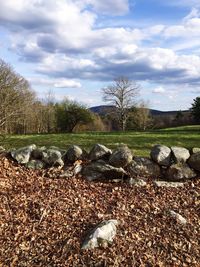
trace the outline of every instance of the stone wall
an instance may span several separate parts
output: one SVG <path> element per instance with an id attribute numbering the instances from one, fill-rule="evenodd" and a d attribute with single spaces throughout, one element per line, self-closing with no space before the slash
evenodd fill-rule
<path id="1" fill-rule="evenodd" d="M 74 145 L 70 146 L 67 151 L 53 146 L 48 148 L 44 147 L 39 147 L 33 145 L 13 150 L 9 152 L 13 159 L 31 169 L 40 169 L 54 167 L 64 170 L 60 177 L 70 177 L 78 174 L 90 181 L 97 180 L 112 181 L 116 182 L 127 181 L 133 184 L 138 183 L 142 185 L 145 181 L 146 178 L 178 182 L 198 177 L 200 173 L 200 148 L 193 148 L 189 151 L 188 149 L 181 147 L 169 147 L 162 145 L 156 145 L 151 149 L 149 157 L 142 157 L 134 156 L 131 150 L 125 145 L 121 145 L 112 151 L 112 150 L 101 144 L 95 144 L 89 152 L 87 152 L 78 146 Z M 71 169 L 74 173 L 69 174 Z M 3 148 L 1 148 L 0 153 L 3 152 Z M 76 168 L 71 167 L 76 166 Z"/>

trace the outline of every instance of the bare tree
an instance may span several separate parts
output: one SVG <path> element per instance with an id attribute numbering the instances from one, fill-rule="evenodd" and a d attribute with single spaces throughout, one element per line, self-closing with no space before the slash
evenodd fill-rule
<path id="1" fill-rule="evenodd" d="M 116 107 L 116 112 L 117 114 L 120 127 L 121 130 L 124 131 L 126 127 L 126 123 L 129 115 L 129 109 L 134 106 L 135 106 L 136 102 L 136 98 L 139 92 L 139 85 L 135 84 L 137 83 L 125 77 L 120 77 L 116 79 L 115 79 L 113 84 L 110 86 L 106 87 L 102 89 L 104 101 L 109 102 Z"/>
<path id="2" fill-rule="evenodd" d="M 30 90 L 28 82 L 21 76 L 13 71 L 13 69 L 6 63 L 0 59 L 0 127 L 1 131 L 6 133 L 9 132 L 12 127 L 12 124 L 21 118 L 20 116 L 24 114 L 26 109 L 30 104 L 34 98 L 34 93 Z"/>

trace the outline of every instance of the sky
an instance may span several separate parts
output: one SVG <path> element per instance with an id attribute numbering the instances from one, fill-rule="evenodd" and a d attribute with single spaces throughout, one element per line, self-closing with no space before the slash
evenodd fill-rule
<path id="1" fill-rule="evenodd" d="M 137 101 L 142 99 L 147 102 L 150 108 L 161 110 L 184 110 L 190 108 L 194 98 L 200 95 L 200 0 L 92 0 L 0 0 L 0 58 L 11 65 L 15 71 L 29 81 L 32 89 L 36 91 L 37 95 L 41 100 L 50 90 L 59 102 L 65 97 L 86 104 L 88 107 L 105 104 L 102 99 L 102 93 L 101 89 L 113 83 L 114 79 L 124 76 L 140 84 L 140 94 Z"/>

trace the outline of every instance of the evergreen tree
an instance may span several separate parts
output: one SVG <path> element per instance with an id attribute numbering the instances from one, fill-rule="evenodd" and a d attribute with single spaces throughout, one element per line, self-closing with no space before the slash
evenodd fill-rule
<path id="1" fill-rule="evenodd" d="M 194 103 L 193 101 L 191 111 L 195 121 L 198 123 L 200 123 L 200 97 L 196 97 L 194 100 Z"/>

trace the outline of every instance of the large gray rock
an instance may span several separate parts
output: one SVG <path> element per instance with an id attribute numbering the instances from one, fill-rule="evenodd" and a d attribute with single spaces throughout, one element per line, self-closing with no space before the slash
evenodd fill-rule
<path id="1" fill-rule="evenodd" d="M 160 176 L 161 174 L 160 166 L 156 163 L 149 159 L 144 157 L 135 157 L 130 164 L 126 168 L 131 177 L 148 177 L 155 178 Z"/>
<path id="2" fill-rule="evenodd" d="M 193 154 L 192 154 L 188 161 L 188 163 L 190 166 L 192 168 L 197 171 L 200 171 L 200 152 L 198 152 Z"/>
<path id="3" fill-rule="evenodd" d="M 74 145 L 71 145 L 67 151 L 65 156 L 68 161 L 73 162 L 77 161 L 77 160 L 81 159 L 83 153 L 82 149 L 78 146 Z"/>
<path id="4" fill-rule="evenodd" d="M 112 243 L 114 238 L 116 235 L 116 226 L 118 225 L 118 221 L 116 220 L 108 220 L 104 221 L 99 224 L 88 234 L 83 243 L 81 249 L 92 249 L 103 246 L 104 247 Z"/>
<path id="5" fill-rule="evenodd" d="M 162 145 L 155 145 L 152 149 L 150 153 L 150 155 L 153 161 L 157 162 L 159 165 L 164 166 L 169 166 L 171 162 L 171 149 L 169 147 Z"/>
<path id="6" fill-rule="evenodd" d="M 191 153 L 194 154 L 200 152 L 200 148 L 196 147 L 194 147 L 193 149 L 192 147 Z"/>
<path id="7" fill-rule="evenodd" d="M 66 150 L 58 147 L 56 146 L 50 146 L 49 149 L 51 149 L 59 151 L 63 157 L 66 153 Z"/>
<path id="8" fill-rule="evenodd" d="M 82 166 L 80 162 L 76 162 L 76 163 L 69 167 L 65 168 L 65 170 L 63 170 L 63 172 L 58 176 L 61 178 L 68 178 L 75 177 L 75 176 L 80 174 L 82 170 Z"/>
<path id="9" fill-rule="evenodd" d="M 42 160 L 47 164 L 51 166 L 56 166 L 54 165 L 63 166 L 64 164 L 64 163 L 62 159 L 62 155 L 61 152 L 53 149 L 49 149 L 45 152 L 43 152 L 43 156 Z"/>
<path id="10" fill-rule="evenodd" d="M 101 159 L 105 159 L 110 158 L 108 157 L 112 154 L 112 150 L 108 149 L 106 146 L 99 144 L 95 144 L 92 148 L 89 154 L 89 159 L 93 161 L 96 160 Z"/>
<path id="11" fill-rule="evenodd" d="M 165 175 L 167 180 L 174 181 L 179 181 L 193 178 L 197 175 L 196 174 L 186 163 L 179 163 L 177 164 L 172 164 L 167 170 Z"/>
<path id="12" fill-rule="evenodd" d="M 27 164 L 26 162 L 26 167 L 30 169 L 37 170 L 37 169 L 41 169 L 45 168 L 45 163 L 43 161 L 39 160 L 30 160 Z"/>
<path id="13" fill-rule="evenodd" d="M 133 156 L 131 151 L 126 145 L 122 145 L 115 149 L 109 159 L 110 166 L 111 165 L 115 167 L 124 167 L 128 165 L 132 160 Z"/>
<path id="14" fill-rule="evenodd" d="M 24 147 L 14 150 L 13 150 L 10 152 L 12 157 L 19 163 L 21 164 L 25 164 L 30 161 L 31 154 L 34 149 L 36 149 L 36 145 L 33 144 L 33 145 L 28 146 Z"/>
<path id="15" fill-rule="evenodd" d="M 33 159 L 38 159 L 38 160 L 42 159 L 43 155 L 44 154 L 42 153 L 46 151 L 46 147 L 44 146 L 42 147 L 37 147 L 32 151 L 31 156 Z"/>
<path id="16" fill-rule="evenodd" d="M 188 149 L 182 147 L 178 147 L 175 146 L 171 147 L 172 155 L 175 163 L 177 163 L 182 162 L 182 163 L 186 162 L 189 157 L 190 157 L 190 153 Z"/>
<path id="17" fill-rule="evenodd" d="M 117 168 L 112 166 L 108 164 L 102 160 L 98 160 L 100 161 L 93 162 L 83 168 L 82 174 L 86 179 L 90 181 L 95 180 L 100 180 L 104 179 L 109 180 L 118 179 L 122 179 L 127 175 L 126 171 L 122 168 Z"/>

